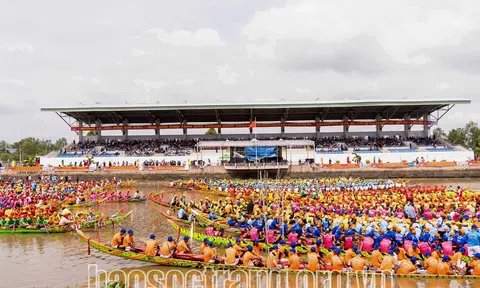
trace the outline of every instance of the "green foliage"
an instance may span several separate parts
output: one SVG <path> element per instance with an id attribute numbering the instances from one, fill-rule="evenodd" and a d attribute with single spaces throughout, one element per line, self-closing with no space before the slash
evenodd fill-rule
<path id="1" fill-rule="evenodd" d="M 31 137 L 29 137 L 12 144 L 9 144 L 4 141 L 0 141 L 3 145 L 0 149 L 0 160 L 3 162 L 20 161 L 20 152 L 24 163 L 22 164 L 27 165 L 35 165 L 35 157 L 45 155 L 53 151 L 58 151 L 62 148 L 67 144 L 67 138 L 61 138 L 53 142 L 50 140 L 43 140 Z M 13 153 L 9 153 L 6 148 L 13 148 L 17 150 Z"/>
<path id="2" fill-rule="evenodd" d="M 447 135 L 446 134 L 442 128 L 438 127 L 433 130 L 433 135 L 434 135 L 439 138 L 446 138 Z"/>
<path id="3" fill-rule="evenodd" d="M 216 128 L 209 128 L 206 132 L 205 134 L 208 135 L 216 135 L 217 133 L 215 129 Z"/>
<path id="4" fill-rule="evenodd" d="M 476 158 L 480 153 L 480 129 L 477 122 L 471 121 L 462 128 L 451 129 L 446 137 L 449 142 L 455 145 L 461 145 L 470 149 L 474 151 Z"/>
<path id="5" fill-rule="evenodd" d="M 87 137 L 91 137 L 96 135 L 95 132 L 91 131 L 88 131 L 86 135 Z"/>

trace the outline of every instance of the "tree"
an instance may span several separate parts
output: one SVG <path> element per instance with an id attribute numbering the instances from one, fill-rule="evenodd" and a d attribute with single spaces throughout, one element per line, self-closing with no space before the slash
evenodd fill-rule
<path id="1" fill-rule="evenodd" d="M 86 135 L 88 137 L 92 137 L 96 135 L 95 132 L 91 131 L 88 131 Z"/>
<path id="2" fill-rule="evenodd" d="M 443 139 L 444 137 L 445 139 L 447 135 L 446 134 L 442 128 L 438 127 L 433 130 L 433 135 L 435 135 L 435 137 Z"/>
<path id="3" fill-rule="evenodd" d="M 457 145 L 461 145 L 466 146 L 466 136 L 463 128 L 456 128 L 458 129 L 454 129 L 450 130 L 447 136 L 447 140 L 452 144 Z"/>
<path id="4" fill-rule="evenodd" d="M 215 129 L 216 128 L 210 128 L 206 131 L 205 135 L 217 135 L 217 133 Z"/>

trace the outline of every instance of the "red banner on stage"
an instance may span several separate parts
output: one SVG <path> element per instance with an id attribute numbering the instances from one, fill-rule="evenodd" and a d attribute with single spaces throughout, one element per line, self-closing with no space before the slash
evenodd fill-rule
<path id="1" fill-rule="evenodd" d="M 468 166 L 480 166 L 480 161 L 468 161 Z"/>
<path id="2" fill-rule="evenodd" d="M 457 163 L 455 162 L 449 162 L 444 161 L 440 162 L 422 162 L 418 164 L 418 166 L 423 167 L 448 167 L 457 166 Z"/>
<path id="3" fill-rule="evenodd" d="M 78 172 L 88 172 L 89 170 L 89 168 L 87 167 L 54 167 L 54 171 L 63 172 L 69 172 L 73 171 Z"/>
<path id="4" fill-rule="evenodd" d="M 398 162 L 394 163 L 374 163 L 370 165 L 373 168 L 405 168 L 410 167 L 409 163 L 405 162 Z"/>
<path id="5" fill-rule="evenodd" d="M 7 172 L 39 172 L 43 170 L 43 168 L 38 166 L 34 166 L 36 167 L 9 167 L 7 170 Z"/>
<path id="6" fill-rule="evenodd" d="M 360 166 L 361 165 L 352 163 L 350 164 L 322 164 L 322 168 L 331 169 L 345 169 L 360 168 Z"/>
<path id="7" fill-rule="evenodd" d="M 321 127 L 334 126 L 365 126 L 388 125 L 425 125 L 435 123 L 431 121 L 419 120 L 391 120 L 387 121 L 353 121 L 331 122 L 286 122 L 256 123 L 255 127 L 259 128 L 280 127 L 313 127 L 317 126 Z M 93 131 L 126 130 L 134 130 L 179 129 L 198 129 L 221 128 L 249 128 L 251 123 L 238 123 L 236 124 L 174 124 L 152 125 L 132 125 L 128 126 L 118 125 L 95 127 L 71 127 L 71 131 Z"/>

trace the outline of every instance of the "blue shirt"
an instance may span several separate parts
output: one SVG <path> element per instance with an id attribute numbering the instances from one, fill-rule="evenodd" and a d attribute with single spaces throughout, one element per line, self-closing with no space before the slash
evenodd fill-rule
<path id="1" fill-rule="evenodd" d="M 178 217 L 179 219 L 183 219 L 186 214 L 185 210 L 181 209 L 178 211 Z"/>
<path id="2" fill-rule="evenodd" d="M 474 230 L 472 230 L 466 234 L 467 242 L 468 247 L 479 246 L 480 244 L 480 233 Z"/>

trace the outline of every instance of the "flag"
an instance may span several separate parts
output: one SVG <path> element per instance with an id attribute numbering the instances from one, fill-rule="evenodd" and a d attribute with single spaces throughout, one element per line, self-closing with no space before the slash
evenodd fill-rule
<path id="1" fill-rule="evenodd" d="M 256 120 L 254 120 L 254 121 L 250 123 L 249 128 L 251 129 L 256 128 Z"/>

